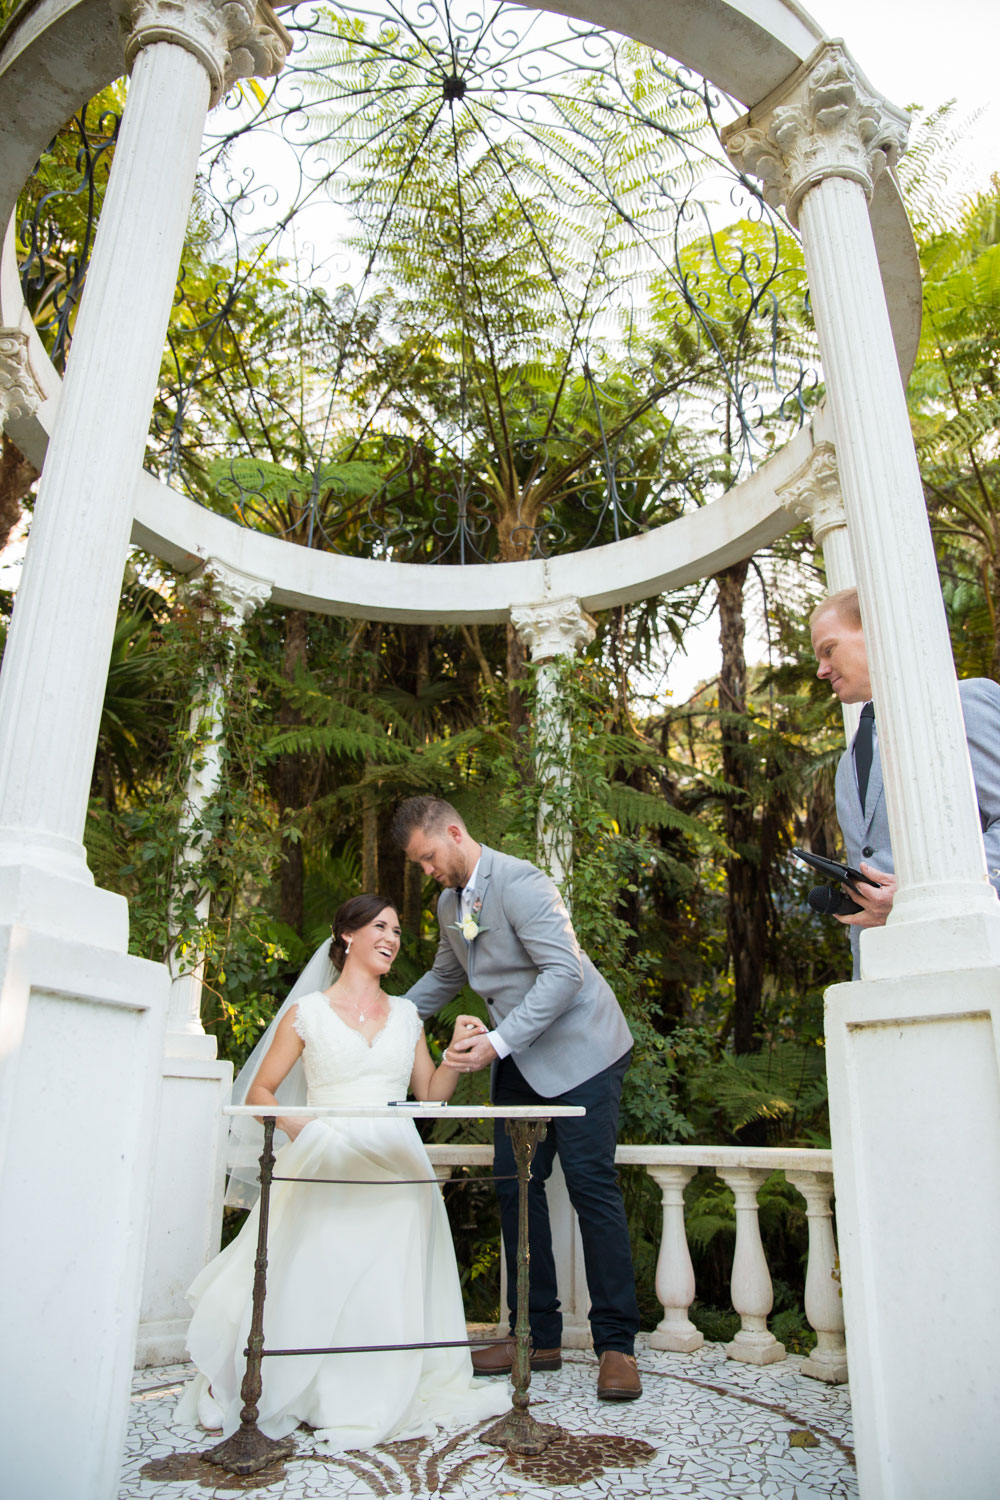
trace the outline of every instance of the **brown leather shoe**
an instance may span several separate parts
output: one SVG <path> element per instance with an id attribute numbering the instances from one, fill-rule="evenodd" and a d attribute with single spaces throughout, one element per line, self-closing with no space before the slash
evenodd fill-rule
<path id="1" fill-rule="evenodd" d="M 506 1375 L 512 1372 L 515 1345 L 512 1339 L 471 1352 L 474 1375 L 481 1376 Z M 561 1351 L 559 1347 L 552 1349 L 533 1349 L 530 1356 L 530 1368 L 532 1372 L 562 1369 Z"/>
<path id="2" fill-rule="evenodd" d="M 633 1400 L 642 1395 L 642 1388 L 635 1357 L 616 1350 L 606 1350 L 600 1356 L 597 1389 L 598 1398 L 602 1400 Z"/>

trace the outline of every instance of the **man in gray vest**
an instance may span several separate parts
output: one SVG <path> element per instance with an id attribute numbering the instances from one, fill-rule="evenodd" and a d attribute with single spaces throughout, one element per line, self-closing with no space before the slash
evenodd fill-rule
<path id="1" fill-rule="evenodd" d="M 891 910 L 896 888 L 874 706 L 872 702 L 867 654 L 857 592 L 854 588 L 834 593 L 816 607 L 810 620 L 813 649 L 819 662 L 817 676 L 828 682 L 841 703 L 863 703 L 858 732 L 840 760 L 836 777 L 837 813 L 845 846 L 847 863 L 878 883 L 851 887 L 851 897 L 862 909 L 855 914 L 837 916 L 837 920 L 849 926 L 855 978 L 859 977 L 859 929 L 884 924 Z M 990 880 L 1000 889 L 1000 687 L 990 679 L 974 678 L 958 682 Z"/>
<path id="2" fill-rule="evenodd" d="M 439 945 L 433 966 L 407 994 L 424 1018 L 435 1013 L 469 984 L 487 1003 L 490 1027 L 468 1016 L 468 1038 L 450 1047 L 446 1061 L 467 1072 L 491 1067 L 491 1098 L 497 1103 L 583 1105 L 586 1116 L 553 1121 L 534 1159 L 529 1197 L 531 1369 L 559 1369 L 562 1326 L 544 1183 L 558 1154 L 580 1226 L 591 1303 L 590 1320 L 599 1365 L 598 1397 L 626 1401 L 642 1394 L 633 1351 L 639 1324 L 627 1223 L 614 1161 L 622 1081 L 631 1056 L 632 1036 L 611 989 L 579 947 L 566 907 L 551 879 L 533 865 L 477 843 L 452 805 L 432 797 L 413 797 L 401 804 L 393 818 L 392 837 L 412 861 L 444 887 L 438 901 Z M 517 1183 L 509 1180 L 496 1183 L 507 1263 L 511 1331 L 516 1313 Z M 476 1374 L 507 1374 L 512 1367 L 513 1341 L 473 1353 Z M 509 1138 L 499 1121 L 495 1130 L 495 1173 L 503 1179 L 517 1173 Z"/>

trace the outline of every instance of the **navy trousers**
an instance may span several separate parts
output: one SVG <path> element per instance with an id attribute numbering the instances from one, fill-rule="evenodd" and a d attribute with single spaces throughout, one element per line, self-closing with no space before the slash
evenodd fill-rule
<path id="1" fill-rule="evenodd" d="M 563 1094 L 547 1099 L 535 1093 L 524 1079 L 511 1056 L 500 1061 L 495 1072 L 494 1099 L 497 1104 L 528 1105 L 583 1105 L 588 1113 L 582 1117 L 552 1120 L 534 1157 L 529 1192 L 529 1236 L 530 1258 L 529 1309 L 532 1344 L 544 1350 L 560 1346 L 562 1328 L 545 1185 L 558 1154 L 572 1204 L 579 1220 L 591 1306 L 589 1314 L 596 1353 L 614 1349 L 631 1355 L 639 1323 L 627 1222 L 614 1159 L 622 1084 L 631 1056 L 630 1051 L 611 1066 Z M 496 1183 L 506 1258 L 510 1327 L 513 1332 L 516 1314 L 517 1181 Z M 495 1122 L 495 1172 L 500 1176 L 517 1173 L 512 1145 L 502 1120 Z"/>

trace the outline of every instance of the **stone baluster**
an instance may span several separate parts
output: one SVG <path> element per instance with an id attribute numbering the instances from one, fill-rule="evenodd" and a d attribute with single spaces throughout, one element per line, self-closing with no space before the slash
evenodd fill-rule
<path id="1" fill-rule="evenodd" d="M 540 783 L 556 792 L 567 782 L 570 745 L 568 721 L 559 699 L 559 677 L 554 664 L 559 658 L 571 657 L 592 640 L 597 626 L 575 597 L 563 597 L 512 609 L 511 620 L 533 661 L 541 663 L 537 681 L 537 704 L 533 748 L 536 770 Z M 572 865 L 572 837 L 558 809 L 558 796 L 554 803 L 543 796 L 539 803 L 537 833 L 542 858 L 557 885 L 563 890 Z"/>
<path id="2" fill-rule="evenodd" d="M 821 440 L 814 448 L 809 458 L 776 492 L 782 506 L 798 519 L 809 522 L 815 544 L 822 549 L 828 593 L 832 593 L 855 586 L 856 578 L 834 444 Z M 850 743 L 857 729 L 861 708 L 860 704 L 843 704 L 842 710 L 846 741 Z"/>
<path id="3" fill-rule="evenodd" d="M 664 1316 L 648 1339 L 651 1348 L 690 1353 L 703 1346 L 704 1336 L 689 1319 L 688 1312 L 695 1295 L 695 1278 L 685 1228 L 684 1187 L 698 1170 L 696 1166 L 663 1165 L 647 1167 L 649 1174 L 660 1187 L 662 1195 L 662 1229 L 655 1280 L 656 1294 L 664 1310 Z"/>
<path id="4" fill-rule="evenodd" d="M 185 846 L 178 862 L 177 879 L 180 894 L 189 895 L 196 888 L 192 873 L 202 854 L 202 836 L 194 830 L 221 783 L 224 743 L 223 712 L 229 668 L 224 661 L 205 671 L 189 717 L 192 756 L 179 832 Z M 167 1027 L 167 1056 L 215 1057 L 217 1048 L 216 1039 L 206 1035 L 200 1018 L 205 959 L 201 953 L 180 952 L 173 944 L 166 959 L 171 972 L 171 988 Z M 256 608 L 270 597 L 272 584 L 210 558 L 197 581 L 208 580 L 211 589 L 203 609 L 204 617 L 217 621 L 223 632 L 227 658 L 235 636 Z M 195 908 L 197 918 L 204 921 L 209 915 L 210 894 L 198 891 Z"/>
<path id="5" fill-rule="evenodd" d="M 739 169 L 760 177 L 766 200 L 785 209 L 800 230 L 837 449 L 877 713 L 888 816 L 899 886 L 888 925 L 862 933 L 861 956 L 864 977 L 926 972 L 1000 959 L 1000 906 L 988 880 L 953 660 L 924 499 L 867 205 L 884 170 L 891 169 L 906 144 L 908 117 L 877 94 L 839 41 L 824 42 L 776 91 L 723 131 L 724 146 Z"/>
<path id="6" fill-rule="evenodd" d="M 816 1349 L 802 1362 L 801 1373 L 832 1384 L 846 1382 L 848 1373 L 844 1328 L 843 1302 L 838 1271 L 839 1263 L 834 1235 L 830 1202 L 834 1187 L 832 1173 L 786 1170 L 786 1178 L 806 1199 L 809 1242 L 804 1304 L 806 1316 L 817 1337 Z"/>
<path id="7" fill-rule="evenodd" d="M 773 1303 L 772 1284 L 760 1236 L 757 1195 L 759 1188 L 769 1175 L 767 1170 L 738 1167 L 717 1168 L 718 1174 L 733 1191 L 736 1215 L 736 1239 L 731 1284 L 732 1304 L 741 1317 L 741 1329 L 726 1347 L 727 1355 L 732 1359 L 759 1365 L 765 1365 L 785 1358 L 785 1348 L 767 1328 L 766 1320 Z"/>

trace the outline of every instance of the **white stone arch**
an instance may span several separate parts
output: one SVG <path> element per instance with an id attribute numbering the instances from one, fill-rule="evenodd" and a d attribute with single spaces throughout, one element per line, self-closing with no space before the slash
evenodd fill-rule
<path id="1" fill-rule="evenodd" d="M 292 547 L 207 511 L 142 471 L 137 480 L 132 541 L 182 571 L 194 571 L 209 555 L 245 572 L 272 579 L 274 603 L 326 613 L 385 620 L 496 623 L 508 620 L 510 609 L 549 597 L 576 596 L 589 611 L 650 597 L 717 571 L 775 540 L 795 521 L 776 492 L 808 458 L 815 444 L 833 439 L 822 409 L 807 428 L 725 496 L 644 536 L 547 560 L 505 564 L 500 577 L 489 564 L 449 570 L 449 599 L 442 601 L 435 565 L 378 563 Z M 6 222 L 25 177 L 56 129 L 91 95 L 124 72 L 118 27 L 104 0 L 65 0 L 37 8 L 0 55 L 0 123 L 0 222 Z M 764 97 L 825 39 L 822 30 L 795 4 L 772 0 L 762 6 L 716 0 L 693 8 L 682 0 L 655 0 L 611 8 L 602 0 L 578 0 L 548 9 L 632 34 L 702 74 L 749 106 Z M 919 270 L 912 236 L 894 179 L 883 173 L 872 202 L 872 221 L 901 371 L 909 374 L 919 337 Z M 42 467 L 61 382 L 24 310 L 16 268 L 13 223 L 9 224 L 0 270 L 0 327 L 21 326 L 27 336 L 29 365 L 44 397 L 36 412 L 10 424 L 11 436 L 38 467 Z M 37 67 L 32 57 L 56 50 L 80 61 L 69 77 L 53 70 L 38 93 L 30 122 L 15 106 L 14 92 Z"/>

